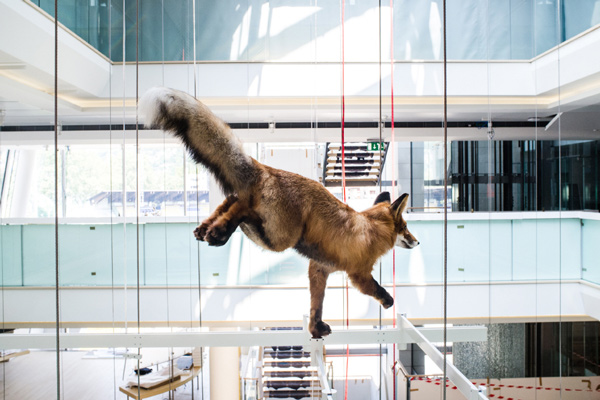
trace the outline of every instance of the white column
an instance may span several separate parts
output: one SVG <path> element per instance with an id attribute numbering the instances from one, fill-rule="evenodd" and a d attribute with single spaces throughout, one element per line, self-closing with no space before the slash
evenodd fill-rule
<path id="1" fill-rule="evenodd" d="M 239 347 L 210 347 L 209 352 L 210 390 L 210 400 L 240 400 L 240 351 Z M 222 331 L 231 331 L 236 329 L 212 329 Z"/>

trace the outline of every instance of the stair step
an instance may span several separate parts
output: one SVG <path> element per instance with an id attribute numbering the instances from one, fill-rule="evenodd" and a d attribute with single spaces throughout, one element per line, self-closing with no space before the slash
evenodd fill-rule
<path id="1" fill-rule="evenodd" d="M 345 171 L 345 177 L 370 176 L 377 176 L 379 175 L 379 171 L 347 171 L 349 170 Z M 342 170 L 338 170 L 330 171 L 329 169 L 326 173 L 326 177 L 340 176 L 341 178 L 342 174 Z"/>
<path id="2" fill-rule="evenodd" d="M 267 390 L 263 391 L 265 398 L 280 398 L 278 399 L 288 398 L 297 399 L 297 400 L 305 398 L 320 398 L 322 393 L 321 389 L 312 390 L 301 389 L 297 390 Z"/>
<path id="3" fill-rule="evenodd" d="M 377 165 L 359 165 L 353 164 L 355 165 L 348 165 L 343 168 L 347 171 L 345 172 L 352 171 L 372 171 L 379 172 L 379 166 Z M 328 171 L 326 172 L 335 171 L 342 171 L 342 168 L 343 169 L 341 164 L 331 164 L 333 165 L 328 165 L 326 169 Z"/>
<path id="4" fill-rule="evenodd" d="M 315 376 L 315 372 L 310 370 L 291 370 L 280 370 L 264 371 L 264 376 L 271 378 L 280 378 L 285 379 L 294 377 L 300 379 L 309 379 Z"/>
<path id="5" fill-rule="evenodd" d="M 379 159 L 369 158 L 364 158 L 360 159 L 345 159 L 345 164 L 348 165 L 352 165 L 356 164 L 360 165 L 365 164 L 370 164 L 379 165 Z M 333 164 L 334 165 L 341 165 L 341 157 L 333 157 L 327 159 L 327 165 Z"/>
<path id="6" fill-rule="evenodd" d="M 275 351 L 288 351 L 293 350 L 298 351 L 303 350 L 303 346 L 299 345 L 295 345 L 297 346 L 271 346 L 271 348 L 265 348 L 265 352 L 270 351 L 268 350 Z"/>
<path id="7" fill-rule="evenodd" d="M 319 381 L 317 375 L 311 371 L 304 371 L 300 370 L 296 371 L 288 371 L 283 370 L 279 371 L 270 371 L 273 372 L 291 372 L 291 374 L 287 376 L 271 376 L 264 374 L 263 376 L 265 381 L 276 381 L 280 382 L 295 381 L 309 382 L 314 381 Z M 308 372 L 305 374 L 303 373 Z"/>
<path id="8" fill-rule="evenodd" d="M 379 159 L 379 152 L 354 151 L 345 151 L 344 157 L 347 158 L 369 158 L 378 157 Z M 341 158 L 342 155 L 341 152 L 333 152 L 329 151 L 327 154 L 328 159 L 329 158 Z"/>
<path id="9" fill-rule="evenodd" d="M 291 359 L 306 358 L 310 358 L 310 352 L 298 351 L 283 351 L 269 352 L 265 351 L 265 354 L 264 352 L 265 357 L 269 357 L 277 359 Z"/>
<path id="10" fill-rule="evenodd" d="M 345 151 L 360 150 L 365 151 L 369 150 L 370 146 L 368 143 L 354 143 L 352 144 L 345 144 L 344 147 Z M 328 148 L 328 149 L 341 151 L 341 145 L 339 144 L 330 144 Z"/>
<path id="11" fill-rule="evenodd" d="M 275 361 L 265 360 L 263 365 L 266 367 L 287 368 L 306 368 L 311 366 L 311 365 L 310 361 Z"/>
<path id="12" fill-rule="evenodd" d="M 287 388 L 295 390 L 306 388 L 319 388 L 321 383 L 317 380 L 267 380 L 263 382 L 264 387 L 275 389 L 280 389 Z"/>

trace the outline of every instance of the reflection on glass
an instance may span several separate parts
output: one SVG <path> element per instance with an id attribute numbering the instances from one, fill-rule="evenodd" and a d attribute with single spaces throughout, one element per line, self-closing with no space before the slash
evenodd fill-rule
<path id="1" fill-rule="evenodd" d="M 300 61 L 314 58 L 315 31 L 318 39 L 317 61 L 336 61 L 339 44 L 339 3 L 331 2 L 254 0 L 240 3 L 198 0 L 196 6 L 196 23 L 204 29 L 196 29 L 197 60 L 214 61 Z M 454 60 L 528 60 L 600 23 L 600 6 L 597 0 L 522 0 L 507 2 L 485 2 L 469 0 L 448 3 L 448 58 Z M 135 0 L 101 0 L 85 3 L 70 0 L 60 2 L 59 21 L 107 57 L 111 49 L 112 61 L 121 62 L 123 41 L 126 47 L 126 61 L 135 61 L 136 5 Z M 192 2 L 171 2 L 167 4 L 160 0 L 141 1 L 139 11 L 140 61 L 190 61 L 193 53 Z M 398 2 L 394 8 L 394 25 L 404 29 L 395 29 L 394 54 L 397 60 L 441 60 L 442 54 L 440 31 L 442 23 L 442 0 L 422 2 Z M 369 31 L 360 27 L 377 25 L 378 3 L 374 1 L 350 2 L 346 8 L 347 27 L 345 35 L 354 45 L 348 49 L 347 61 L 377 61 L 377 47 L 370 45 L 378 40 L 376 30 Z M 35 4 L 53 16 L 54 0 L 33 0 Z M 482 32 L 490 33 L 489 40 L 481 40 Z M 384 7 L 382 13 L 389 15 L 388 7 Z M 382 38 L 390 38 L 385 31 Z"/>
<path id="2" fill-rule="evenodd" d="M 410 193 L 409 228 L 422 243 L 417 249 L 386 254 L 374 269 L 387 289 L 398 283 L 397 311 L 414 310 L 410 318 L 440 319 L 444 224 L 442 220 L 445 168 L 449 167 L 448 277 L 452 315 L 475 317 L 489 327 L 487 343 L 451 343 L 453 362 L 479 385 L 504 385 L 497 397 L 527 398 L 516 387 L 588 391 L 584 380 L 598 379 L 599 329 L 596 302 L 600 280 L 600 142 L 595 125 L 583 134 L 569 124 L 569 115 L 580 122 L 596 123 L 597 65 L 586 61 L 596 53 L 600 0 L 448 1 L 448 50 L 451 61 L 451 122 L 479 121 L 467 129 L 484 134 L 451 140 L 445 165 L 440 123 L 442 1 L 395 1 L 393 17 L 387 5 L 369 1 L 346 1 L 346 55 L 350 79 L 352 119 L 374 125 L 378 76 L 355 71 L 377 71 L 380 47 L 382 63 L 390 63 L 389 21 L 394 22 L 394 66 L 402 79 L 396 80 L 397 122 L 414 122 L 419 128 L 395 131 L 402 140 L 388 146 L 397 153 L 394 163 L 387 157 L 381 184 L 347 187 L 348 204 L 359 210 L 369 207 L 380 190 Z M 24 54 L 2 52 L 0 112 L 12 126 L 0 126 L 0 250 L 2 317 L 6 336 L 16 326 L 34 330 L 63 322 L 83 331 L 92 323 L 104 326 L 93 333 L 120 333 L 119 324 L 136 325 L 138 309 L 144 326 L 191 326 L 206 317 L 210 324 L 262 328 L 262 323 L 299 318 L 307 308 L 307 261 L 293 251 L 266 253 L 237 231 L 225 246 L 217 248 L 195 241 L 192 230 L 219 201 L 220 192 L 205 170 L 195 164 L 180 145 L 150 134 L 134 146 L 131 125 L 122 135 L 62 130 L 57 151 L 39 141 L 34 124 L 45 123 L 43 130 L 51 133 L 52 89 L 51 25 L 40 10 L 53 14 L 54 0 L 0 2 L 6 12 L 24 8 L 23 19 L 42 17 L 47 32 L 28 41 Z M 338 135 L 338 128 L 321 128 L 298 136 L 299 143 L 284 142 L 282 127 L 262 137 L 249 123 L 265 124 L 264 119 L 303 124 L 338 122 L 337 92 L 341 34 L 339 2 L 274 0 L 224 1 L 141 1 L 138 20 L 135 0 L 60 0 L 59 21 L 90 47 L 61 31 L 60 40 L 75 42 L 87 54 L 60 53 L 60 112 L 63 126 L 81 122 L 93 129 L 106 122 L 132 124 L 135 106 L 134 83 L 138 77 L 141 91 L 156 84 L 200 89 L 197 94 L 244 129 L 235 129 L 247 143 L 245 147 L 261 162 L 325 182 L 325 137 Z M 95 374 L 102 383 L 102 398 L 116 397 L 124 376 L 133 375 L 133 359 L 122 358 L 126 349 L 63 350 L 64 371 L 82 373 L 82 381 Z M 409 346 L 400 359 L 414 376 L 408 381 L 414 398 L 438 398 L 443 382 L 415 346 Z M 39 366 L 54 362 L 54 351 L 35 351 L 3 365 L 5 398 L 20 398 L 9 385 Z M 371 398 L 382 388 L 377 371 L 393 355 L 378 356 L 379 348 L 361 348 L 351 362 L 352 375 L 363 375 Z M 366 297 L 348 306 L 369 330 L 378 323 L 379 305 Z M 53 299 L 55 278 L 55 204 L 61 221 L 58 238 L 61 305 L 66 312 L 56 321 Z M 56 371 L 53 364 L 35 376 L 44 397 L 54 397 Z M 142 366 L 170 367 L 174 349 L 158 349 L 156 358 L 145 348 Z M 326 297 L 341 330 L 342 293 L 337 275 Z M 513 121 L 508 139 L 500 133 L 485 141 L 485 121 L 503 118 Z M 316 73 L 314 85 L 286 91 L 296 75 Z M 345 369 L 341 348 L 328 351 L 335 374 Z M 79 66 L 79 55 L 93 71 L 61 75 L 71 65 Z M 134 77 L 133 66 L 119 63 L 135 61 L 138 43 L 141 75 Z M 248 394 L 259 397 L 256 381 L 245 380 Z M 66 398 L 76 396 L 68 373 L 65 383 Z M 373 131 L 356 128 L 361 141 L 370 139 Z M 207 74 L 193 84 L 193 69 Z M 342 199 L 341 188 L 330 186 L 331 193 Z M 586 105 L 588 112 L 571 114 L 571 110 Z M 430 129 L 426 140 L 419 137 L 426 124 Z M 385 87 L 382 108 L 390 107 Z M 384 71 L 381 83 L 387 85 L 391 77 Z M 551 131 L 544 126 L 558 114 Z M 523 319 L 517 323 L 496 323 L 500 320 Z M 140 285 L 141 301 L 132 287 Z M 54 168 L 55 156 L 58 160 L 57 183 Z M 178 335 L 177 328 L 161 332 Z M 381 315 L 389 320 L 391 309 Z"/>

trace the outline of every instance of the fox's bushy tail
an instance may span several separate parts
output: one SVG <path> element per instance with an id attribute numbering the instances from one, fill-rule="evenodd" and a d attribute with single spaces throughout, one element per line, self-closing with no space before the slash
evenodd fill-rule
<path id="1" fill-rule="evenodd" d="M 256 167 L 251 157 L 245 154 L 241 143 L 227 124 L 213 114 L 208 107 L 188 94 L 172 89 L 161 87 L 155 87 L 146 92 L 140 100 L 140 112 L 145 118 L 145 125 L 167 131 L 180 138 L 188 149 L 195 161 L 205 166 L 215 177 L 226 195 L 241 191 L 249 187 L 254 182 L 257 172 Z"/>

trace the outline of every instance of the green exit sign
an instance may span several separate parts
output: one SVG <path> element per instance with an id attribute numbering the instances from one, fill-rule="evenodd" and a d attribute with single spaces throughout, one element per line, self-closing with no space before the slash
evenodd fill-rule
<path id="1" fill-rule="evenodd" d="M 383 142 L 370 142 L 370 151 L 375 151 L 384 150 L 385 148 L 385 143 Z"/>

